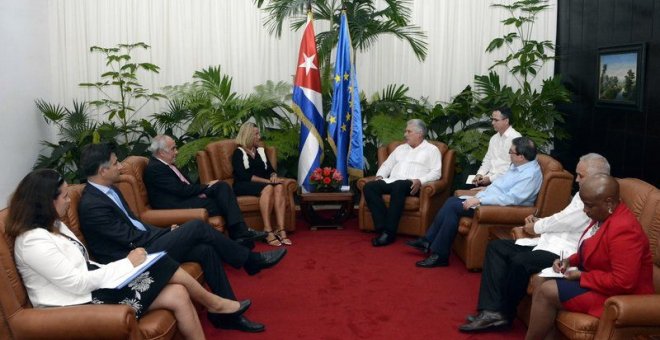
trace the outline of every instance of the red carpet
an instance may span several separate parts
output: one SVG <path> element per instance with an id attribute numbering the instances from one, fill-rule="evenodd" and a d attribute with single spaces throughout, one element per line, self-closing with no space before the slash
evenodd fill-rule
<path id="1" fill-rule="evenodd" d="M 290 236 L 295 245 L 288 247 L 288 253 L 281 263 L 254 276 L 248 276 L 244 271 L 226 268 L 238 299 L 251 298 L 254 304 L 246 314 L 247 318 L 266 324 L 265 333 L 250 334 L 236 331 L 214 329 L 206 319 L 205 314 L 200 314 L 207 338 L 214 339 L 389 339 L 523 339 L 526 329 L 518 319 L 511 330 L 477 334 L 462 334 L 456 328 L 463 323 L 466 315 L 474 312 L 481 274 L 468 272 L 461 261 L 452 254 L 450 267 L 429 269 L 415 268 L 414 263 L 423 258 L 422 254 L 402 244 L 409 238 L 399 237 L 394 245 L 376 249 L 369 243 L 374 234 L 358 231 L 356 217 L 346 222 L 344 230 L 326 230 L 310 231 L 308 224 L 298 217 L 297 231 Z M 274 249 L 260 243 L 255 250 Z"/>

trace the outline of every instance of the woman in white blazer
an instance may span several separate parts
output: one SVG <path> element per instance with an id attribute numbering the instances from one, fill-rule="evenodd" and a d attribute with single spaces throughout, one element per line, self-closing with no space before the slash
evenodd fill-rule
<path id="1" fill-rule="evenodd" d="M 236 301 L 225 299 L 209 292 L 167 256 L 163 257 L 121 289 L 115 289 L 112 282 L 129 273 L 137 266 L 145 261 L 147 253 L 143 248 L 135 248 L 124 259 L 103 265 L 90 261 L 84 246 L 59 218 L 65 214 L 69 206 L 68 185 L 56 171 L 47 169 L 31 171 L 19 184 L 10 201 L 6 232 L 10 236 L 16 238 L 14 251 L 17 267 L 22 277 L 30 299 L 34 307 L 44 307 L 94 303 L 120 303 L 132 306 L 138 318 L 146 311 L 153 309 L 169 309 L 175 314 L 179 330 L 186 339 L 204 339 L 204 334 L 191 298 L 205 306 L 210 313 L 231 314 L 240 315 L 250 307 L 250 300 Z"/>

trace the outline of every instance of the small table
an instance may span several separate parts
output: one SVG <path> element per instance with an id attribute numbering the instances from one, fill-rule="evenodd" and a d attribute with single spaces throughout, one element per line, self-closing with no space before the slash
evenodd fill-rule
<path id="1" fill-rule="evenodd" d="M 339 229 L 343 229 L 342 223 L 351 216 L 354 209 L 353 196 L 355 195 L 351 192 L 334 192 L 326 193 L 319 192 L 315 193 L 304 193 L 300 195 L 301 200 L 300 201 L 301 210 L 306 221 L 311 224 L 310 230 L 316 230 L 320 227 L 327 227 Z M 323 217 L 318 215 L 313 206 L 315 204 L 339 204 L 340 206 L 339 210 L 330 218 Z"/>

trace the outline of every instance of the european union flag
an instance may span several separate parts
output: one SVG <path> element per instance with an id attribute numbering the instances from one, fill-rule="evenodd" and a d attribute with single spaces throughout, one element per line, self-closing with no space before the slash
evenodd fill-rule
<path id="1" fill-rule="evenodd" d="M 342 12 L 335 64 L 333 97 L 331 110 L 327 117 L 328 125 L 328 141 L 337 158 L 336 168 L 340 171 L 344 178 L 344 185 L 348 184 L 349 175 L 354 178 L 363 177 L 364 160 L 363 155 L 362 120 L 356 70 L 351 61 L 351 42 L 345 12 Z"/>
<path id="2" fill-rule="evenodd" d="M 300 155 L 298 169 L 298 182 L 304 192 L 311 192 L 311 185 L 309 181 L 309 177 L 313 170 L 319 167 L 323 153 L 323 144 L 322 137 L 324 125 L 322 104 L 321 85 L 318 60 L 313 23 L 310 13 L 308 23 L 303 35 L 300 47 L 295 80 L 293 90 L 293 109 L 301 121 L 301 128 L 299 149 Z"/>

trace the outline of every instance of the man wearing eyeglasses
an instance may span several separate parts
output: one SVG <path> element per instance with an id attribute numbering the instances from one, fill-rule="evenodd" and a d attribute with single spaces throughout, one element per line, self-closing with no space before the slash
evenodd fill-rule
<path id="1" fill-rule="evenodd" d="M 470 217 L 474 215 L 474 209 L 480 205 L 489 205 L 508 206 L 512 205 L 533 206 L 542 182 L 542 173 L 536 158 L 537 151 L 534 143 L 531 139 L 524 137 L 514 138 L 508 153 L 511 161 L 511 165 L 506 173 L 499 177 L 483 191 L 479 191 L 475 196 L 450 197 L 436 215 L 425 236 L 418 239 L 407 242 L 409 246 L 416 248 L 426 253 L 431 253 L 426 259 L 415 263 L 419 267 L 426 268 L 448 266 L 451 247 L 458 230 L 458 224 L 460 217 Z"/>
<path id="2" fill-rule="evenodd" d="M 496 132 L 491 138 L 489 142 L 489 147 L 480 167 L 472 183 L 478 187 L 484 187 L 490 185 L 495 179 L 503 174 L 508 170 L 511 163 L 508 152 L 510 148 L 513 139 L 522 135 L 511 126 L 512 114 L 511 109 L 507 107 L 502 107 L 493 110 L 491 117 L 491 124 Z"/>
<path id="3" fill-rule="evenodd" d="M 153 138 L 149 150 L 153 154 L 144 172 L 144 180 L 151 206 L 156 209 L 170 209 L 205 208 L 210 216 L 223 216 L 226 221 L 229 237 L 249 248 L 254 248 L 254 240 L 259 240 L 266 237 L 266 233 L 249 228 L 245 223 L 232 188 L 223 181 L 214 180 L 206 184 L 191 183 L 174 164 L 178 152 L 175 142 L 169 135 L 158 135 Z"/>

